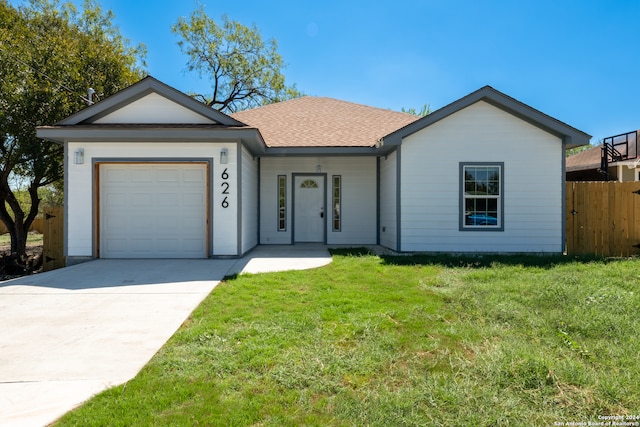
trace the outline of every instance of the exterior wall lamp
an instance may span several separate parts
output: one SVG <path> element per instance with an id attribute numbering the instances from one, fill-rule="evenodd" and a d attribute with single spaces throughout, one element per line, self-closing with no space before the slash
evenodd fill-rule
<path id="1" fill-rule="evenodd" d="M 220 164 L 227 164 L 228 162 L 228 152 L 227 148 L 222 148 L 220 152 Z"/>
<path id="2" fill-rule="evenodd" d="M 74 163 L 77 164 L 83 164 L 84 162 L 84 149 L 82 148 L 78 148 L 74 153 Z"/>

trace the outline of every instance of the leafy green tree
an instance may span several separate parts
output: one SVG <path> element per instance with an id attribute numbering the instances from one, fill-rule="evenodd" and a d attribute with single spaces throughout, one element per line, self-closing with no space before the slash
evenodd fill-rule
<path id="1" fill-rule="evenodd" d="M 79 13 L 70 3 L 62 5 L 58 0 L 32 0 L 27 5 L 15 8 L 4 0 L 0 1 L 0 219 L 7 227 L 11 236 L 11 251 L 20 259 L 25 257 L 27 232 L 40 207 L 40 189 L 59 183 L 62 178 L 62 146 L 37 139 L 35 132 L 36 126 L 53 124 L 86 106 L 88 88 L 92 86 L 98 94 L 110 95 L 142 78 L 144 46 L 131 47 L 112 23 L 113 13 L 106 13 L 92 0 L 85 0 L 83 13 Z M 30 197 L 30 203 L 21 203 L 15 193 L 16 189 L 12 182 L 21 181 Z"/>
<path id="2" fill-rule="evenodd" d="M 431 113 L 431 109 L 429 104 L 424 104 L 420 110 L 419 111 L 412 107 L 410 108 L 406 108 L 402 107 L 401 112 L 407 113 L 416 116 L 423 117 Z"/>
<path id="3" fill-rule="evenodd" d="M 188 70 L 197 72 L 200 77 L 205 77 L 211 80 L 212 94 L 194 94 L 195 97 L 213 108 L 228 113 L 302 96 L 294 86 L 287 86 L 281 70 L 286 66 L 277 49 L 277 42 L 273 39 L 264 41 L 255 25 L 249 28 L 223 15 L 219 24 L 205 14 L 205 10 L 201 7 L 192 13 L 189 18 L 180 18 L 172 28 L 173 32 L 182 38 L 177 44 L 188 57 Z"/>
<path id="4" fill-rule="evenodd" d="M 594 145 L 589 144 L 587 145 L 581 146 L 569 149 L 568 148 L 565 152 L 566 157 L 568 157 L 572 155 L 577 154 L 581 152 L 589 150 L 595 147 Z M 602 144 L 597 144 L 600 145 Z"/>

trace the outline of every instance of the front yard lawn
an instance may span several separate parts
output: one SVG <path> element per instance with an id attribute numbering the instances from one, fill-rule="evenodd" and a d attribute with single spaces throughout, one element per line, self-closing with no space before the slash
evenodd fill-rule
<path id="1" fill-rule="evenodd" d="M 640 318 L 640 260 L 577 260 L 566 257 L 382 257 L 344 250 L 335 252 L 332 265 L 308 271 L 239 276 L 222 282 L 134 380 L 105 392 L 64 417 L 57 425 L 146 426 L 284 426 L 314 425 L 359 426 L 543 426 L 600 421 L 607 416 L 640 416 Z"/>
<path id="2" fill-rule="evenodd" d="M 43 241 L 43 236 L 41 233 L 34 231 L 30 231 L 27 236 L 27 247 L 31 247 L 35 246 L 42 245 Z M 9 233 L 5 233 L 0 235 L 0 250 L 10 250 L 11 242 L 11 238 Z"/>

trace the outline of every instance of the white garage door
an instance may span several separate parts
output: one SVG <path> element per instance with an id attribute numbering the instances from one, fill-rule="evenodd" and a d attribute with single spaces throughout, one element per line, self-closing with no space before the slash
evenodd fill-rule
<path id="1" fill-rule="evenodd" d="M 167 163 L 165 164 L 100 164 L 100 196 L 99 200 L 100 212 L 99 220 L 100 226 L 100 258 L 203 258 L 207 256 L 207 171 L 206 164 L 198 163 Z"/>

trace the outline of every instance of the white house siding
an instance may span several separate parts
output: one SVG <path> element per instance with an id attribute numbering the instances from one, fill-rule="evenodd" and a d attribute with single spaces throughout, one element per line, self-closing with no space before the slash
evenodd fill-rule
<path id="1" fill-rule="evenodd" d="M 239 199 L 238 194 L 239 182 L 237 174 L 238 169 L 237 165 L 238 159 L 237 150 L 239 146 L 238 143 L 222 144 L 211 144 L 211 150 L 205 150 L 214 156 L 212 192 L 213 216 L 212 221 L 213 227 L 213 256 L 234 255 L 239 255 L 238 238 L 238 218 Z M 220 164 L 219 156 L 221 148 L 228 148 L 228 164 Z M 229 195 L 222 194 L 224 181 L 229 184 Z M 226 168 L 228 175 L 222 175 Z M 224 204 L 225 197 L 229 205 Z"/>
<path id="2" fill-rule="evenodd" d="M 81 258 L 94 256 L 94 210 L 96 206 L 96 194 L 93 186 L 94 160 L 107 161 L 117 161 L 121 159 L 127 161 L 168 161 L 175 162 L 195 160 L 212 160 L 212 167 L 210 171 L 213 181 L 210 185 L 210 224 L 209 249 L 210 255 L 238 255 L 238 214 L 237 143 L 153 143 L 101 142 L 79 143 L 68 143 L 66 164 L 67 186 L 67 212 L 66 227 L 67 239 L 66 256 L 70 258 L 76 257 Z M 223 181 L 229 182 L 228 207 L 224 208 L 222 202 L 221 186 Z M 84 164 L 74 164 L 74 152 L 80 148 L 84 149 Z M 220 148 L 228 148 L 228 164 L 222 166 L 219 162 Z M 229 169 L 227 177 L 223 179 L 222 172 L 225 168 Z"/>
<path id="3" fill-rule="evenodd" d="M 326 175 L 326 196 L 326 211 L 328 215 L 326 222 L 326 234 L 327 244 L 376 244 L 377 209 L 376 192 L 376 157 L 356 157 L 346 156 L 344 157 L 266 157 L 261 159 L 260 174 L 260 244 L 290 244 L 292 240 L 292 192 L 293 174 L 301 173 Z M 331 192 L 333 175 L 341 175 L 342 191 L 341 204 L 342 216 L 341 231 L 332 231 L 331 212 L 332 207 Z M 286 175 L 287 224 L 286 231 L 278 231 L 277 180 L 278 175 Z M 319 165 L 321 172 L 316 172 Z"/>
<path id="4" fill-rule="evenodd" d="M 170 100 L 156 93 L 151 93 L 103 117 L 96 120 L 95 123 L 102 124 L 108 123 L 112 124 L 123 123 L 151 123 L 155 124 L 162 123 L 175 123 L 210 124 L 215 123 L 211 120 L 198 114 L 191 110 L 181 106 Z"/>
<path id="5" fill-rule="evenodd" d="M 403 139 L 401 161 L 401 247 L 401 251 L 468 252 L 559 252 L 563 250 L 562 209 L 563 203 L 562 144 L 560 139 L 487 103 L 480 101 Z M 504 231 L 459 231 L 460 176 L 459 166 L 461 162 L 504 162 Z"/>
<path id="6" fill-rule="evenodd" d="M 241 253 L 245 253 L 258 244 L 258 161 L 243 147 L 241 152 L 242 160 L 242 167 L 241 171 L 242 175 L 242 219 L 241 223 L 242 233 L 242 244 Z"/>
<path id="7" fill-rule="evenodd" d="M 380 245 L 396 250 L 397 248 L 397 156 L 397 152 L 393 152 L 386 157 L 380 158 Z"/>

